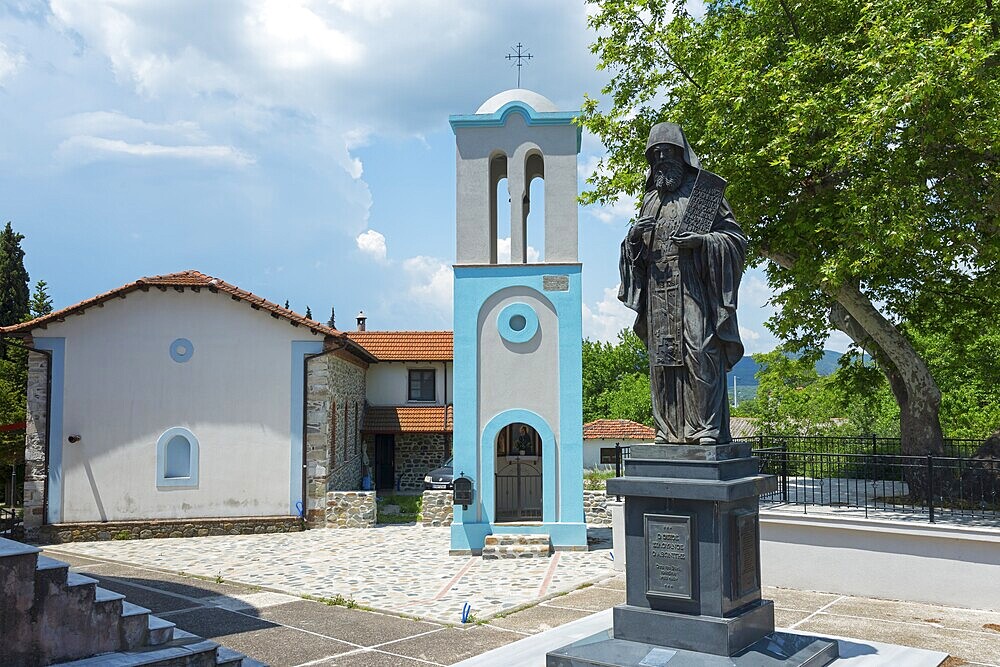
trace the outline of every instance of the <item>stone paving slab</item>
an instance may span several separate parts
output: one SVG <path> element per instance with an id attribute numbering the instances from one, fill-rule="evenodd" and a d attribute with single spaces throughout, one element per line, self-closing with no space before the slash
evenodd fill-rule
<path id="1" fill-rule="evenodd" d="M 187 573 L 298 596 L 353 599 L 361 606 L 443 622 L 460 622 L 463 605 L 469 603 L 479 619 L 614 575 L 607 549 L 584 552 L 558 552 L 549 558 L 489 561 L 476 557 L 449 556 L 450 529 L 418 526 L 388 526 L 372 529 L 312 530 L 296 533 L 61 544 L 51 549 L 54 556 L 66 553 L 177 573 Z"/>

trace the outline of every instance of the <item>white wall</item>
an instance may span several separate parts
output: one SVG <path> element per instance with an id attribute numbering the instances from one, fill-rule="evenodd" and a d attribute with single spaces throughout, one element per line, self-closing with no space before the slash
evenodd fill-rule
<path id="1" fill-rule="evenodd" d="M 1000 534 L 995 530 L 914 523 L 910 525 L 897 521 L 858 520 L 768 512 L 760 512 L 762 581 L 765 585 L 861 596 L 912 601 L 988 610 L 1000 611 Z"/>
<path id="2" fill-rule="evenodd" d="M 151 289 L 147 292 L 137 291 L 36 332 L 36 336 L 65 337 L 63 433 L 52 436 L 62 447 L 63 492 L 62 521 L 285 515 L 290 511 L 291 343 L 299 339 L 320 342 L 323 338 L 220 293 Z M 177 426 L 189 428 L 201 443 L 198 488 L 157 489 L 156 481 L 156 443 L 163 430 Z M 187 363 L 176 363 L 169 354 L 170 343 L 181 337 L 191 340 L 195 353 Z M 65 440 L 71 433 L 82 436 L 77 444 Z"/>
<path id="3" fill-rule="evenodd" d="M 453 403 L 453 362 L 433 361 L 435 362 L 380 362 L 369 365 L 366 378 L 367 388 L 367 399 L 370 404 L 376 406 L 428 405 L 428 402 L 408 401 L 408 370 L 413 369 L 435 369 L 435 383 L 436 401 L 432 404 L 443 405 Z M 445 386 L 447 386 L 447 397 L 445 393 Z"/>
<path id="4" fill-rule="evenodd" d="M 619 439 L 615 440 L 601 439 L 585 439 L 583 442 L 583 465 L 585 469 L 597 467 L 614 467 L 614 463 L 601 466 L 600 461 L 600 448 L 614 448 L 616 443 L 620 444 L 624 447 L 630 446 L 636 444 L 642 444 L 648 442 L 644 440 L 635 440 Z"/>

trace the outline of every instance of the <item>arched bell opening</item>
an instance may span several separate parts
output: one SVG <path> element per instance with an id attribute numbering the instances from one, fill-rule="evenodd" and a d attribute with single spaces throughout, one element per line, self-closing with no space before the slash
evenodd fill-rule
<path id="1" fill-rule="evenodd" d="M 495 517 L 497 522 L 541 521 L 543 504 L 542 485 L 542 440 L 538 432 L 530 425 L 514 421 L 501 429 L 495 439 L 496 460 Z"/>
<path id="2" fill-rule="evenodd" d="M 510 215 L 510 198 L 508 178 L 508 163 L 507 156 L 502 153 L 494 153 L 491 157 L 489 162 L 490 196 L 490 264 L 498 264 L 498 239 L 509 239 L 510 235 L 509 223 Z M 509 257 L 504 261 L 510 262 Z"/>
<path id="3" fill-rule="evenodd" d="M 540 152 L 533 150 L 525 158 L 525 191 L 522 209 L 523 218 L 522 223 L 523 229 L 522 233 L 525 240 L 525 255 L 522 262 L 540 262 L 544 261 L 545 218 L 544 159 Z M 537 259 L 530 256 L 529 248 L 534 249 L 538 254 Z"/>

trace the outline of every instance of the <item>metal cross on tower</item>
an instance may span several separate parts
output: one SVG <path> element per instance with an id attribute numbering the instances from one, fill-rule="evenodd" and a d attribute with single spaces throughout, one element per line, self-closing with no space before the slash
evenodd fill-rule
<path id="1" fill-rule="evenodd" d="M 517 88 L 520 88 L 520 79 L 521 69 L 524 64 L 521 60 L 530 60 L 533 56 L 529 53 L 526 52 L 522 53 L 523 45 L 519 42 L 514 48 L 517 52 L 506 55 L 505 58 L 509 60 L 516 61 L 515 65 L 517 68 Z"/>

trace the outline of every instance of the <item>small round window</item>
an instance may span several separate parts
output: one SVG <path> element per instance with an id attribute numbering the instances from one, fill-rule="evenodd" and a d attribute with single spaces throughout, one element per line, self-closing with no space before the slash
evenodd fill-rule
<path id="1" fill-rule="evenodd" d="M 192 358 L 194 350 L 192 343 L 187 338 L 178 338 L 171 343 L 170 348 L 170 355 L 173 360 L 178 363 L 184 363 Z"/>
<path id="2" fill-rule="evenodd" d="M 538 331 L 538 318 L 534 309 L 529 304 L 517 302 L 509 304 L 502 309 L 498 316 L 497 327 L 502 338 L 512 343 L 523 343 L 531 340 Z"/>

